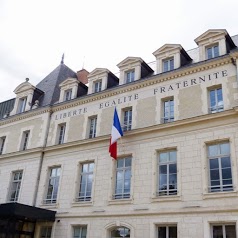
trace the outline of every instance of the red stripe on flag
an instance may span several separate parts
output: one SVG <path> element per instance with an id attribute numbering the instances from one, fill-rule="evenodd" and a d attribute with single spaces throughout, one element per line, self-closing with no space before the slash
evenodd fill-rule
<path id="1" fill-rule="evenodd" d="M 115 159 L 117 159 L 117 142 L 116 142 L 112 144 L 111 143 L 111 139 L 110 141 L 110 147 L 109 148 L 110 156 L 114 158 Z"/>

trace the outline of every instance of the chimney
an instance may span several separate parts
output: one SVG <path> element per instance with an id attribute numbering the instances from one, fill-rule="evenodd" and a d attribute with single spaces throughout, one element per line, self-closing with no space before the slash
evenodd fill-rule
<path id="1" fill-rule="evenodd" d="M 87 84 L 88 82 L 88 78 L 87 77 L 89 73 L 87 70 L 83 69 L 78 71 L 77 72 L 77 76 L 78 80 L 84 84 Z"/>

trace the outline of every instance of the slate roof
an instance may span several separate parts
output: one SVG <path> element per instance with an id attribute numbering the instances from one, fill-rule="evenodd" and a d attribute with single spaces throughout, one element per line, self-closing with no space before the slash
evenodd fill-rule
<path id="1" fill-rule="evenodd" d="M 15 100 L 15 98 L 8 100 L 1 103 L 0 104 L 0 119 L 2 119 L 3 118 L 5 114 L 9 114 L 12 110 L 14 106 Z"/>
<path id="2" fill-rule="evenodd" d="M 39 105 L 41 106 L 45 106 L 51 104 L 53 104 L 59 100 L 60 93 L 60 89 L 59 84 L 61 83 L 68 78 L 77 78 L 77 74 L 63 63 L 62 63 L 56 68 L 47 76 L 39 83 L 36 85 L 36 89 L 37 88 L 44 92 L 44 96 L 43 94 L 39 99 Z"/>

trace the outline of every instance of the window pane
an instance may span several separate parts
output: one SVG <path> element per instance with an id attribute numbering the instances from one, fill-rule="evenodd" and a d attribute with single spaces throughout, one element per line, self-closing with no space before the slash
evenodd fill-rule
<path id="1" fill-rule="evenodd" d="M 229 155 L 230 153 L 230 148 L 229 143 L 223 143 L 225 144 L 221 144 L 220 147 L 221 152 L 219 152 L 223 155 Z"/>
<path id="2" fill-rule="evenodd" d="M 231 169 L 229 168 L 225 169 L 222 169 L 222 178 L 225 179 L 230 179 L 231 177 Z"/>
<path id="3" fill-rule="evenodd" d="M 167 165 L 161 165 L 160 168 L 160 174 L 167 174 Z"/>
<path id="4" fill-rule="evenodd" d="M 161 238 L 167 238 L 166 235 L 166 227 L 158 227 L 158 237 Z"/>
<path id="5" fill-rule="evenodd" d="M 213 226 L 213 238 L 223 238 L 222 226 Z"/>
<path id="6" fill-rule="evenodd" d="M 230 168 L 231 166 L 230 162 L 230 158 L 228 157 L 224 157 L 222 158 L 221 159 L 221 164 L 222 168 Z"/>
<path id="7" fill-rule="evenodd" d="M 236 237 L 236 234 L 235 225 L 226 225 L 225 228 L 226 234 L 226 238 L 232 238 Z"/>
<path id="8" fill-rule="evenodd" d="M 219 154 L 218 151 L 218 145 L 212 145 L 208 146 L 208 151 L 209 157 L 215 156 Z"/>
<path id="9" fill-rule="evenodd" d="M 212 170 L 210 172 L 210 176 L 211 180 L 218 180 L 220 178 L 219 174 L 219 170 L 217 169 Z"/>
<path id="10" fill-rule="evenodd" d="M 131 158 L 126 158 L 125 161 L 125 167 L 131 167 Z"/>
<path id="11" fill-rule="evenodd" d="M 176 151 L 172 151 L 168 154 L 170 154 L 169 160 L 172 161 L 176 161 Z"/>
<path id="12" fill-rule="evenodd" d="M 170 174 L 177 173 L 177 168 L 176 164 L 170 164 L 169 167 L 169 172 Z"/>
<path id="13" fill-rule="evenodd" d="M 177 238 L 177 227 L 169 227 L 169 238 Z"/>
<path id="14" fill-rule="evenodd" d="M 124 167 L 124 159 L 120 159 L 118 160 L 117 161 L 117 168 Z"/>
<path id="15" fill-rule="evenodd" d="M 168 160 L 168 153 L 160 153 L 160 162 L 167 162 Z"/>
<path id="16" fill-rule="evenodd" d="M 218 159 L 211 159 L 209 160 L 210 164 L 210 169 L 218 169 L 219 167 Z"/>

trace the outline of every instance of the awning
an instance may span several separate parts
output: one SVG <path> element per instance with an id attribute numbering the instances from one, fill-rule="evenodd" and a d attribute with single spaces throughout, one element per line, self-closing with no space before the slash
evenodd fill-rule
<path id="1" fill-rule="evenodd" d="M 15 218 L 21 220 L 27 220 L 35 222 L 40 221 L 55 221 L 55 216 L 56 212 L 54 211 L 49 210 L 35 207 L 23 204 L 17 203 L 6 203 L 4 204 L 0 204 L 0 218 L 5 218 L 3 219 L 10 218 Z"/>

